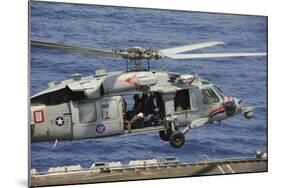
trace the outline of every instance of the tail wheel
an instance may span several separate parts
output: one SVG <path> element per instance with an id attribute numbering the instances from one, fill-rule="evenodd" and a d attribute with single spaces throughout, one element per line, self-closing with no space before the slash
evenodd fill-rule
<path id="1" fill-rule="evenodd" d="M 159 135 L 162 140 L 165 141 L 169 141 L 169 138 L 171 134 L 172 133 L 170 129 L 166 130 L 159 131 Z"/>
<path id="2" fill-rule="evenodd" d="M 185 142 L 185 138 L 183 133 L 179 131 L 177 131 L 173 132 L 170 136 L 169 139 L 171 146 L 175 147 L 176 148 L 180 148 Z"/>

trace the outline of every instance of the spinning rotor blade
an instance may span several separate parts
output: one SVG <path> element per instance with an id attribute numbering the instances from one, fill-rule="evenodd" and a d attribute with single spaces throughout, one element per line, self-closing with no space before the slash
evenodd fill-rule
<path id="1" fill-rule="evenodd" d="M 174 59 L 191 59 L 208 58 L 215 58 L 232 57 L 240 57 L 257 56 L 265 56 L 268 54 L 266 53 L 204 53 L 200 54 L 175 54 L 167 55 L 165 56 Z"/>
<path id="2" fill-rule="evenodd" d="M 32 47 L 42 48 L 53 49 L 65 51 L 70 52 L 74 52 L 86 54 L 93 55 L 109 57 L 120 57 L 121 55 L 115 52 L 108 51 L 91 48 L 84 48 L 68 45 L 62 44 L 58 44 L 46 42 L 40 41 L 33 41 L 32 39 L 31 44 Z"/>
<path id="3" fill-rule="evenodd" d="M 211 47 L 219 44 L 224 44 L 223 42 L 215 41 L 210 41 L 212 42 L 207 42 L 195 44 L 188 45 L 175 47 L 173 48 L 163 49 L 158 51 L 161 53 L 165 56 L 171 55 L 172 54 L 176 54 L 189 51 L 195 50 L 203 48 Z"/>

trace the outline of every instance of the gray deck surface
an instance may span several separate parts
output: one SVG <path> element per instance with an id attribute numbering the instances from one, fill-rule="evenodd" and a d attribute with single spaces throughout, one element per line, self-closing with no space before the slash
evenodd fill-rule
<path id="1" fill-rule="evenodd" d="M 230 174 L 239 173 L 262 172 L 267 172 L 268 168 L 267 163 L 267 159 L 260 159 L 255 158 L 251 159 L 237 159 L 225 160 L 207 161 L 196 163 L 175 163 L 167 164 L 163 163 L 155 165 L 133 166 L 125 165 L 117 168 L 101 167 L 97 169 L 83 169 L 78 171 L 68 172 L 62 172 L 39 174 L 41 173 L 31 175 L 31 186 L 33 187 L 37 186 L 60 185 L 68 184 L 91 183 L 105 182 L 120 181 L 131 180 L 154 179 L 162 178 L 181 177 L 195 176 L 206 175 L 215 175 Z"/>

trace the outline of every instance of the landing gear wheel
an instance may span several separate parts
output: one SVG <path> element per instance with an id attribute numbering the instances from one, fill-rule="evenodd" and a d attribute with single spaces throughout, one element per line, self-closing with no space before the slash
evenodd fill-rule
<path id="1" fill-rule="evenodd" d="M 165 130 L 159 131 L 159 135 L 162 140 L 165 141 L 169 141 L 169 138 L 172 132 L 170 131 L 172 130 L 167 129 L 169 130 Z"/>
<path id="2" fill-rule="evenodd" d="M 173 132 L 170 136 L 169 139 L 171 146 L 175 147 L 176 148 L 180 148 L 185 142 L 185 138 L 183 133 L 179 131 L 177 131 Z"/>

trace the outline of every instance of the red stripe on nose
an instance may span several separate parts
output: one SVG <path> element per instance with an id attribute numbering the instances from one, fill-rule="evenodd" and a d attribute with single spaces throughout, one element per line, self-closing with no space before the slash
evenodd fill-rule
<path id="1" fill-rule="evenodd" d="M 222 108 L 223 106 L 224 105 L 220 105 L 218 106 L 211 111 L 210 113 L 212 113 Z"/>
<path id="2" fill-rule="evenodd" d="M 209 116 L 211 116 L 216 113 L 222 110 L 224 110 L 224 106 L 222 105 L 220 105 L 214 109 L 210 112 Z"/>

